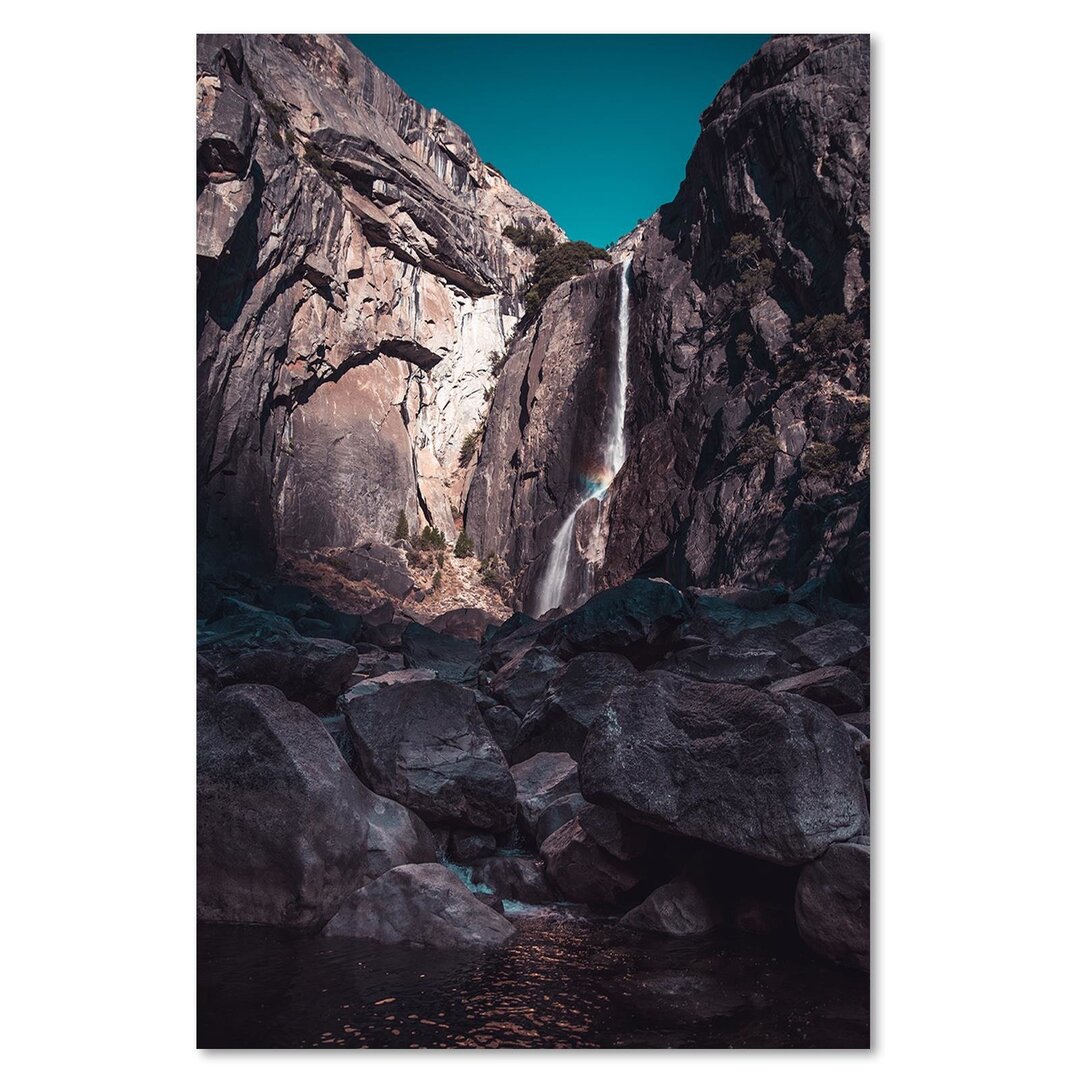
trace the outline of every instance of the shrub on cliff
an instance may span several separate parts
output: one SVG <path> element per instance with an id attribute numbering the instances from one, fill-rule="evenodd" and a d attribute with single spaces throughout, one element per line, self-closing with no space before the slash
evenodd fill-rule
<path id="1" fill-rule="evenodd" d="M 570 241 L 547 249 L 538 256 L 534 273 L 525 297 L 527 315 L 533 314 L 556 287 L 564 282 L 591 270 L 594 259 L 610 262 L 610 256 L 607 252 L 584 241 Z"/>
<path id="2" fill-rule="evenodd" d="M 409 531 L 407 517 L 403 508 L 399 514 L 393 537 L 395 541 L 409 540 Z"/>
<path id="3" fill-rule="evenodd" d="M 518 247 L 531 251 L 537 255 L 555 246 L 555 234 L 546 227 L 536 230 L 527 225 L 521 227 L 514 225 L 504 227 L 502 235 L 508 239 Z"/>
<path id="4" fill-rule="evenodd" d="M 811 476 L 831 478 L 836 477 L 843 468 L 843 462 L 836 446 L 826 443 L 813 443 L 804 452 L 802 456 L 802 463 L 805 473 Z"/>
<path id="5" fill-rule="evenodd" d="M 483 433 L 483 426 L 482 424 L 465 436 L 459 452 L 459 467 L 463 468 L 467 466 L 478 449 Z"/>
<path id="6" fill-rule="evenodd" d="M 465 531 L 461 531 L 458 535 L 453 552 L 456 558 L 465 558 L 470 557 L 474 554 L 475 547 L 474 543 Z"/>
<path id="7" fill-rule="evenodd" d="M 446 540 L 444 532 L 436 527 L 427 525 L 413 541 L 415 547 L 423 551 L 443 551 L 446 547 Z"/>
<path id="8" fill-rule="evenodd" d="M 828 357 L 844 349 L 853 348 L 862 338 L 862 330 L 857 324 L 851 323 L 843 313 L 831 313 L 823 316 L 811 316 L 803 319 L 793 330 L 793 337 L 799 349 L 812 357 Z"/>

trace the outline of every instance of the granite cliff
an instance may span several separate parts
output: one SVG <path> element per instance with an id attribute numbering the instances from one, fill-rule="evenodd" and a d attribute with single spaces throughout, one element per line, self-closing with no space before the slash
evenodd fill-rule
<path id="1" fill-rule="evenodd" d="M 731 79 L 701 116 L 701 132 L 677 195 L 613 248 L 613 262 L 631 259 L 627 460 L 602 500 L 587 503 L 578 514 L 563 606 L 574 607 L 595 589 L 640 574 L 663 576 L 681 587 L 767 582 L 824 589 L 845 602 L 866 603 L 869 583 L 869 44 L 866 36 L 775 37 Z M 598 466 L 600 436 L 611 408 L 618 264 L 564 283 L 516 338 L 500 378 L 466 512 L 466 525 L 482 552 L 504 557 L 515 580 L 518 604 L 530 607 L 556 531 L 587 491 Z"/>

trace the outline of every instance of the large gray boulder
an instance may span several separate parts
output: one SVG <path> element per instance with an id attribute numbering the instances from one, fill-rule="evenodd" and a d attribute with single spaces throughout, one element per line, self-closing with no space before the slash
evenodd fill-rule
<path id="1" fill-rule="evenodd" d="M 831 961 L 869 971 L 870 959 L 870 850 L 868 845 L 856 843 L 840 843 L 829 848 L 820 858 L 802 869 L 796 891 L 795 916 L 800 935 L 811 949 Z"/>
<path id="2" fill-rule="evenodd" d="M 498 833 L 511 825 L 515 815 L 515 783 L 505 759 L 483 721 L 472 692 L 435 678 L 420 681 L 383 685 L 377 692 L 353 697 L 344 706 L 355 751 L 358 773 L 374 790 L 415 810 L 425 821 Z"/>
<path id="3" fill-rule="evenodd" d="M 621 918 L 621 924 L 634 929 L 675 937 L 691 936 L 707 933 L 723 925 L 724 917 L 722 908 L 697 884 L 686 878 L 678 878 L 654 890 L 644 901 Z"/>
<path id="4" fill-rule="evenodd" d="M 525 716 L 517 736 L 512 757 L 516 760 L 523 760 L 541 752 L 569 753 L 575 760 L 580 758 L 585 739 L 598 717 L 606 715 L 611 688 L 623 679 L 633 677 L 636 670 L 630 660 L 618 654 L 590 651 L 576 657 L 550 681 L 542 695 Z"/>
<path id="5" fill-rule="evenodd" d="M 479 646 L 476 642 L 436 631 L 418 623 L 411 623 L 403 633 L 400 641 L 406 669 L 426 669 L 434 671 L 442 680 L 464 685 L 475 685 L 478 668 Z"/>
<path id="6" fill-rule="evenodd" d="M 794 695 L 775 695 L 735 685 L 702 683 L 666 672 L 648 671 L 611 688 L 610 715 L 594 725 L 585 744 L 580 770 L 582 792 L 589 801 L 607 805 L 642 823 L 686 837 L 700 839 L 765 861 L 794 865 L 815 859 L 829 846 L 866 831 L 867 811 L 859 762 L 848 733 L 831 711 Z"/>
<path id="7" fill-rule="evenodd" d="M 440 864 L 430 863 L 400 866 L 387 872 L 349 897 L 323 931 L 328 936 L 352 937 L 382 944 L 444 949 L 496 947 L 505 943 L 516 931 L 510 922 L 471 893 L 453 872 Z"/>
<path id="8" fill-rule="evenodd" d="M 319 711 L 329 711 L 357 666 L 358 654 L 354 647 L 335 639 L 316 639 L 301 636 L 287 619 L 232 599 L 225 599 L 221 605 L 222 617 L 201 627 L 197 639 L 198 654 L 213 668 L 219 686 L 246 683 L 276 686 L 288 697 Z"/>
<path id="9" fill-rule="evenodd" d="M 851 664 L 862 653 L 869 648 L 870 640 L 859 628 L 844 620 L 838 620 L 818 627 L 794 638 L 791 643 L 791 651 L 794 659 L 805 669 L 820 668 Z"/>
<path id="10" fill-rule="evenodd" d="M 771 692 L 779 694 L 798 694 L 828 707 L 838 714 L 860 713 L 866 708 L 866 687 L 855 674 L 846 668 L 835 666 L 810 671 L 778 681 L 769 687 Z"/>
<path id="11" fill-rule="evenodd" d="M 534 904 L 542 904 L 553 900 L 553 895 L 545 877 L 543 861 L 527 856 L 495 855 L 475 862 L 472 867 L 473 881 L 488 888 L 501 899 Z"/>
<path id="12" fill-rule="evenodd" d="M 434 858 L 434 843 L 426 825 L 404 807 L 369 791 L 351 772 L 321 721 L 305 707 L 287 700 L 281 691 L 268 686 L 238 686 L 202 694 L 197 721 L 197 915 L 203 921 L 268 925 L 310 930 L 322 926 L 353 891 L 396 865 Z"/>
<path id="13" fill-rule="evenodd" d="M 682 650 L 660 662 L 656 667 L 703 681 L 712 682 L 736 683 L 761 688 L 781 679 L 798 674 L 797 670 L 772 649 L 738 644 L 702 645 Z"/>
<path id="14" fill-rule="evenodd" d="M 548 877 L 558 892 L 569 899 L 601 908 L 614 906 L 641 883 L 641 876 L 633 866 L 612 856 L 586 832 L 578 819 L 565 824 L 545 839 L 540 849 Z"/>
<path id="15" fill-rule="evenodd" d="M 546 648 L 536 645 L 526 650 L 499 670 L 489 684 L 490 693 L 500 703 L 512 709 L 519 717 L 524 717 L 545 692 L 552 679 L 565 665 Z"/>

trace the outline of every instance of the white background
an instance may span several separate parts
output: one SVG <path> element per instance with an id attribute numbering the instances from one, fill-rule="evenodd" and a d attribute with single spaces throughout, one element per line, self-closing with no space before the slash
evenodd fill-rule
<path id="1" fill-rule="evenodd" d="M 198 1069 L 241 1076 L 363 1069 L 381 1074 L 614 1070 L 633 1075 L 664 1069 L 832 1076 L 837 1069 L 869 1069 L 888 1076 L 1076 1074 L 1070 1044 L 1076 1000 L 1077 588 L 1076 474 L 1077 322 L 1076 23 L 1065 5 L 786 3 L 529 4 L 300 4 L 250 3 L 27 5 L 7 14 L 4 57 L 4 584 L 4 980 L 7 1075 L 185 1076 Z M 194 573 L 193 63 L 195 31 L 703 32 L 854 31 L 873 35 L 875 979 L 872 1053 L 683 1052 L 674 1064 L 653 1053 L 469 1058 L 461 1054 L 198 1054 L 194 1049 L 193 581 Z"/>

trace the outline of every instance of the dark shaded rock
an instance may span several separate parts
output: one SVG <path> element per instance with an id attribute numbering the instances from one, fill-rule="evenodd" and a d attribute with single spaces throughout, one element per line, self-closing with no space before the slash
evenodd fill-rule
<path id="1" fill-rule="evenodd" d="M 788 590 L 783 585 L 772 585 L 761 588 L 736 585 L 704 589 L 689 590 L 691 595 L 711 597 L 750 611 L 763 611 L 776 605 L 786 603 L 789 596 Z"/>
<path id="2" fill-rule="evenodd" d="M 863 832 L 867 814 L 858 761 L 849 738 L 837 718 L 827 709 L 794 695 L 776 695 L 734 685 L 701 683 L 665 672 L 641 672 L 612 690 L 610 717 L 598 721 L 587 738 L 581 765 L 582 792 L 589 801 L 605 804 L 644 824 L 779 864 L 796 864 L 813 859 L 830 845 Z"/>
<path id="3" fill-rule="evenodd" d="M 562 753 L 541 753 L 513 766 L 511 770 L 515 786 L 519 821 L 524 832 L 535 840 L 539 819 L 546 809 L 558 800 L 566 796 L 580 793 L 577 764 L 569 755 Z"/>
<path id="4" fill-rule="evenodd" d="M 795 675 L 799 672 L 770 649 L 739 645 L 701 645 L 679 651 L 657 664 L 657 668 L 707 682 L 736 683 L 761 689 L 775 681 Z"/>
<path id="5" fill-rule="evenodd" d="M 543 844 L 544 840 L 563 825 L 579 816 L 584 809 L 591 805 L 577 792 L 559 798 L 547 806 L 540 815 L 536 823 L 533 839 L 538 847 Z"/>
<path id="6" fill-rule="evenodd" d="M 497 671 L 519 656 L 534 644 L 544 624 L 519 611 L 483 639 L 480 657 L 481 667 L 491 671 Z"/>
<path id="7" fill-rule="evenodd" d="M 214 669 L 218 685 L 249 683 L 276 686 L 289 697 L 318 711 L 332 708 L 334 700 L 344 687 L 357 663 L 357 652 L 353 647 L 336 640 L 307 638 L 300 636 L 290 622 L 273 614 L 227 598 L 222 604 L 223 618 L 205 626 L 198 634 L 198 652 Z"/>
<path id="8" fill-rule="evenodd" d="M 498 701 L 512 709 L 520 717 L 524 717 L 545 691 L 549 683 L 564 665 L 550 650 L 538 645 L 533 645 L 499 670 L 489 684 L 491 693 Z"/>
<path id="9" fill-rule="evenodd" d="M 518 738 L 518 734 L 522 724 L 522 718 L 508 706 L 500 705 L 495 705 L 483 711 L 483 718 L 495 741 L 506 756 L 508 760 L 512 760 L 512 752 Z"/>
<path id="10" fill-rule="evenodd" d="M 472 830 L 451 830 L 448 850 L 451 857 L 458 862 L 469 862 L 494 854 L 496 849 L 496 838 L 490 833 Z"/>
<path id="11" fill-rule="evenodd" d="M 334 562 L 352 578 L 372 583 L 385 593 L 397 599 L 405 599 L 415 587 L 404 552 L 394 547 L 375 541 L 367 541 L 336 555 Z"/>
<path id="12" fill-rule="evenodd" d="M 791 677 L 772 684 L 768 689 L 775 694 L 797 694 L 827 706 L 838 714 L 859 713 L 866 707 L 866 694 L 864 686 L 857 676 L 847 669 L 840 667 L 829 667 L 815 670 Z"/>
<path id="13" fill-rule="evenodd" d="M 870 712 L 860 712 L 858 713 L 849 713 L 844 716 L 844 722 L 856 728 L 869 739 L 870 735 Z"/>
<path id="14" fill-rule="evenodd" d="M 405 668 L 422 668 L 435 671 L 441 679 L 460 684 L 475 683 L 478 669 L 479 647 L 473 642 L 437 632 L 418 623 L 412 623 L 402 632 L 401 645 Z"/>
<path id="15" fill-rule="evenodd" d="M 434 858 L 434 842 L 424 823 L 403 807 L 370 791 L 352 774 L 320 720 L 305 707 L 287 700 L 279 690 L 265 686 L 235 686 L 206 698 L 198 714 L 197 771 L 197 911 L 199 920 L 318 929 L 353 891 L 397 864 Z"/>
<path id="16" fill-rule="evenodd" d="M 829 848 L 821 858 L 805 867 L 800 876 L 796 892 L 795 916 L 800 935 L 809 947 L 821 956 L 838 963 L 868 971 L 870 962 L 870 847 L 849 843 L 840 843 Z"/>
<path id="17" fill-rule="evenodd" d="M 345 706 L 360 775 L 373 789 L 412 808 L 427 821 L 487 831 L 500 831 L 510 826 L 515 816 L 515 786 L 505 759 L 483 723 L 471 692 L 438 679 L 384 686 L 375 693 L 353 697 Z"/>
<path id="18" fill-rule="evenodd" d="M 472 869 L 473 879 L 476 883 L 490 888 L 501 899 L 533 904 L 540 904 L 550 902 L 553 897 L 545 875 L 542 861 L 534 858 L 515 856 L 495 856 L 482 859 L 475 863 Z"/>
<path id="19" fill-rule="evenodd" d="M 848 722 L 845 716 L 844 726 L 852 740 L 852 744 L 859 759 L 864 779 L 870 777 L 871 753 L 871 739 L 861 730 Z"/>
<path id="20" fill-rule="evenodd" d="M 355 699 L 377 693 L 384 687 L 437 680 L 436 673 L 427 669 L 416 668 L 414 669 L 393 670 L 384 674 L 360 680 L 339 696 L 337 704 L 343 710 Z"/>
<path id="21" fill-rule="evenodd" d="M 515 932 L 511 923 L 468 890 L 452 871 L 435 862 L 397 867 L 387 872 L 348 898 L 323 932 L 330 936 L 346 936 L 383 944 L 433 948 L 459 948 L 494 947 L 505 943 Z"/>
<path id="22" fill-rule="evenodd" d="M 646 831 L 635 823 L 627 820 L 610 808 L 587 804 L 578 815 L 579 823 L 589 837 L 615 858 L 624 861 L 635 859 L 644 853 L 648 839 Z"/>
<path id="23" fill-rule="evenodd" d="M 400 654 L 389 653 L 385 649 L 373 644 L 356 645 L 359 656 L 353 676 L 367 678 L 384 675 L 388 673 L 402 670 L 404 662 Z"/>
<path id="24" fill-rule="evenodd" d="M 730 906 L 730 920 L 732 927 L 742 932 L 761 937 L 778 937 L 793 934 L 793 921 L 791 897 L 782 898 L 777 896 L 758 892 L 743 892 L 736 896 Z"/>
<path id="25" fill-rule="evenodd" d="M 869 646 L 869 639 L 856 626 L 841 620 L 820 626 L 793 639 L 791 645 L 793 659 L 805 670 L 819 668 L 847 665 Z"/>
<path id="26" fill-rule="evenodd" d="M 562 672 L 554 677 L 543 694 L 523 720 L 512 757 L 519 761 L 543 751 L 567 753 L 579 760 L 586 736 L 599 716 L 606 714 L 612 687 L 634 675 L 636 669 L 626 657 L 610 653 L 586 653 L 572 659 Z"/>
<path id="27" fill-rule="evenodd" d="M 709 932 L 721 926 L 724 920 L 722 908 L 695 883 L 685 878 L 679 878 L 656 889 L 640 904 L 621 918 L 621 924 L 639 930 L 676 937 L 697 935 Z"/>
<path id="28" fill-rule="evenodd" d="M 582 652 L 608 652 L 622 654 L 640 665 L 656 659 L 672 646 L 677 628 L 690 616 L 690 609 L 681 593 L 668 582 L 646 578 L 633 578 L 623 584 L 596 594 L 573 612 L 545 625 L 538 636 L 538 641 L 551 646 L 561 656 L 568 658 Z"/>
<path id="29" fill-rule="evenodd" d="M 631 866 L 614 858 L 589 836 L 578 821 L 570 821 L 545 839 L 540 850 L 549 879 L 559 893 L 572 900 L 598 907 L 612 907 L 641 883 L 641 877 Z"/>
<path id="30" fill-rule="evenodd" d="M 720 597 L 709 594 L 699 594 L 693 600 L 693 617 L 685 628 L 684 639 L 723 646 L 734 646 L 750 649 L 762 649 L 778 653 L 795 637 L 815 626 L 817 616 L 796 604 L 778 604 L 759 610 L 749 610 Z"/>
<path id="31" fill-rule="evenodd" d="M 498 621 L 485 610 L 475 607 L 464 607 L 447 611 L 433 619 L 427 624 L 432 630 L 462 639 L 481 642 L 486 632 L 498 626 Z"/>

